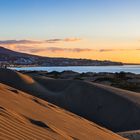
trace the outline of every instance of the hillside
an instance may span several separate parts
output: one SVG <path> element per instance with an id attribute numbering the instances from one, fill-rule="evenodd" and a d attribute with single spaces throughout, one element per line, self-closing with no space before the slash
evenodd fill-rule
<path id="1" fill-rule="evenodd" d="M 0 64 L 15 65 L 27 65 L 44 66 L 85 66 L 106 65 L 122 65 L 122 63 L 118 62 L 106 61 L 102 61 L 86 59 L 79 59 L 63 58 L 59 58 L 43 57 L 34 55 L 23 53 L 17 52 L 1 47 L 0 48 Z"/>
<path id="2" fill-rule="evenodd" d="M 75 80 L 57 80 L 37 75 L 31 77 L 21 73 L 8 70 L 0 69 L 0 82 L 13 87 L 17 89 L 21 90 L 27 93 L 45 100 L 57 105 L 70 111 L 85 118 L 101 125 L 111 130 L 116 132 L 134 130 L 140 129 L 140 123 L 139 119 L 140 113 L 140 93 L 132 92 L 115 88 L 109 86 L 105 86 L 98 84 L 87 82 Z"/>
<path id="3" fill-rule="evenodd" d="M 19 90 L 10 87 L 3 84 L 0 84 L 0 139 L 3 140 L 38 140 L 92 140 L 90 139 L 99 140 L 125 140 L 125 139 L 118 135 L 112 132 L 82 118 L 62 109 L 54 105 L 37 98 L 33 96 L 27 94 Z"/>

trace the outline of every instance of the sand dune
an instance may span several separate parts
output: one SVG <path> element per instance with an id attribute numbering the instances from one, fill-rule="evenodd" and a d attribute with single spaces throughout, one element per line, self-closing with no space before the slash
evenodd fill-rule
<path id="1" fill-rule="evenodd" d="M 16 140 L 14 139 L 21 140 L 64 140 L 92 140 L 90 139 L 97 140 L 122 140 L 125 139 L 116 134 L 97 125 L 71 113 L 64 110 L 54 105 L 35 97 L 22 92 L 18 90 L 2 84 L 0 84 L 0 139 L 3 140 Z"/>
<path id="2" fill-rule="evenodd" d="M 124 137 L 129 139 L 130 140 L 140 140 L 140 130 L 134 130 L 132 131 L 128 131 L 117 133 L 120 135 Z"/>
<path id="3" fill-rule="evenodd" d="M 140 113 L 140 94 L 138 93 L 132 92 L 111 87 L 107 86 L 80 81 L 72 80 L 55 80 L 40 76 L 29 77 L 20 73 L 9 70 L 4 70 L 0 69 L 0 82 L 11 86 L 43 99 L 53 103 L 87 119 L 97 123 L 107 128 L 116 132 L 132 130 L 140 129 L 140 119 L 139 121 Z"/>

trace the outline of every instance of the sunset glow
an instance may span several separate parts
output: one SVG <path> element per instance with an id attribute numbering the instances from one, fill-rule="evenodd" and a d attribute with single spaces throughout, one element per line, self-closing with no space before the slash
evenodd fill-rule
<path id="1" fill-rule="evenodd" d="M 41 0 L 41 2 L 37 0 L 20 0 L 22 1 L 14 0 L 11 1 L 7 0 L 0 0 L 0 15 L 2 20 L 0 23 L 0 46 L 2 46 L 13 50 L 37 55 L 53 57 L 83 58 L 95 59 L 102 60 L 108 60 L 119 61 L 129 63 L 140 63 L 140 14 L 140 10 L 139 8 L 140 4 L 139 0 L 96 0 L 90 1 L 92 0 L 72 0 L 68 1 L 62 0 Z"/>

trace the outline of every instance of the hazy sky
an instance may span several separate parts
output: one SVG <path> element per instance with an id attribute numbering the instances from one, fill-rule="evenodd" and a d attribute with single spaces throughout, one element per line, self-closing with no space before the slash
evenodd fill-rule
<path id="1" fill-rule="evenodd" d="M 0 45 L 12 49 L 19 51 L 42 55 L 46 56 L 59 57 L 66 57 L 87 58 L 105 60 L 103 59 L 109 60 L 127 62 L 140 63 L 140 0 L 0 0 Z"/>

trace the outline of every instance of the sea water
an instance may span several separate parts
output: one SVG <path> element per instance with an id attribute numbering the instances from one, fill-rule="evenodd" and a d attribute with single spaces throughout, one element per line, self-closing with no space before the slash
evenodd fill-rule
<path id="1" fill-rule="evenodd" d="M 47 72 L 56 71 L 60 72 L 64 71 L 68 71 L 69 70 L 81 73 L 86 72 L 97 72 L 95 73 L 104 72 L 109 72 L 113 73 L 118 72 L 129 72 L 137 74 L 140 74 L 140 65 L 124 65 L 122 66 L 68 66 L 52 67 L 19 67 L 21 68 L 15 67 L 10 67 L 10 69 L 14 69 L 19 71 L 23 70 L 28 71 L 49 71 Z"/>

